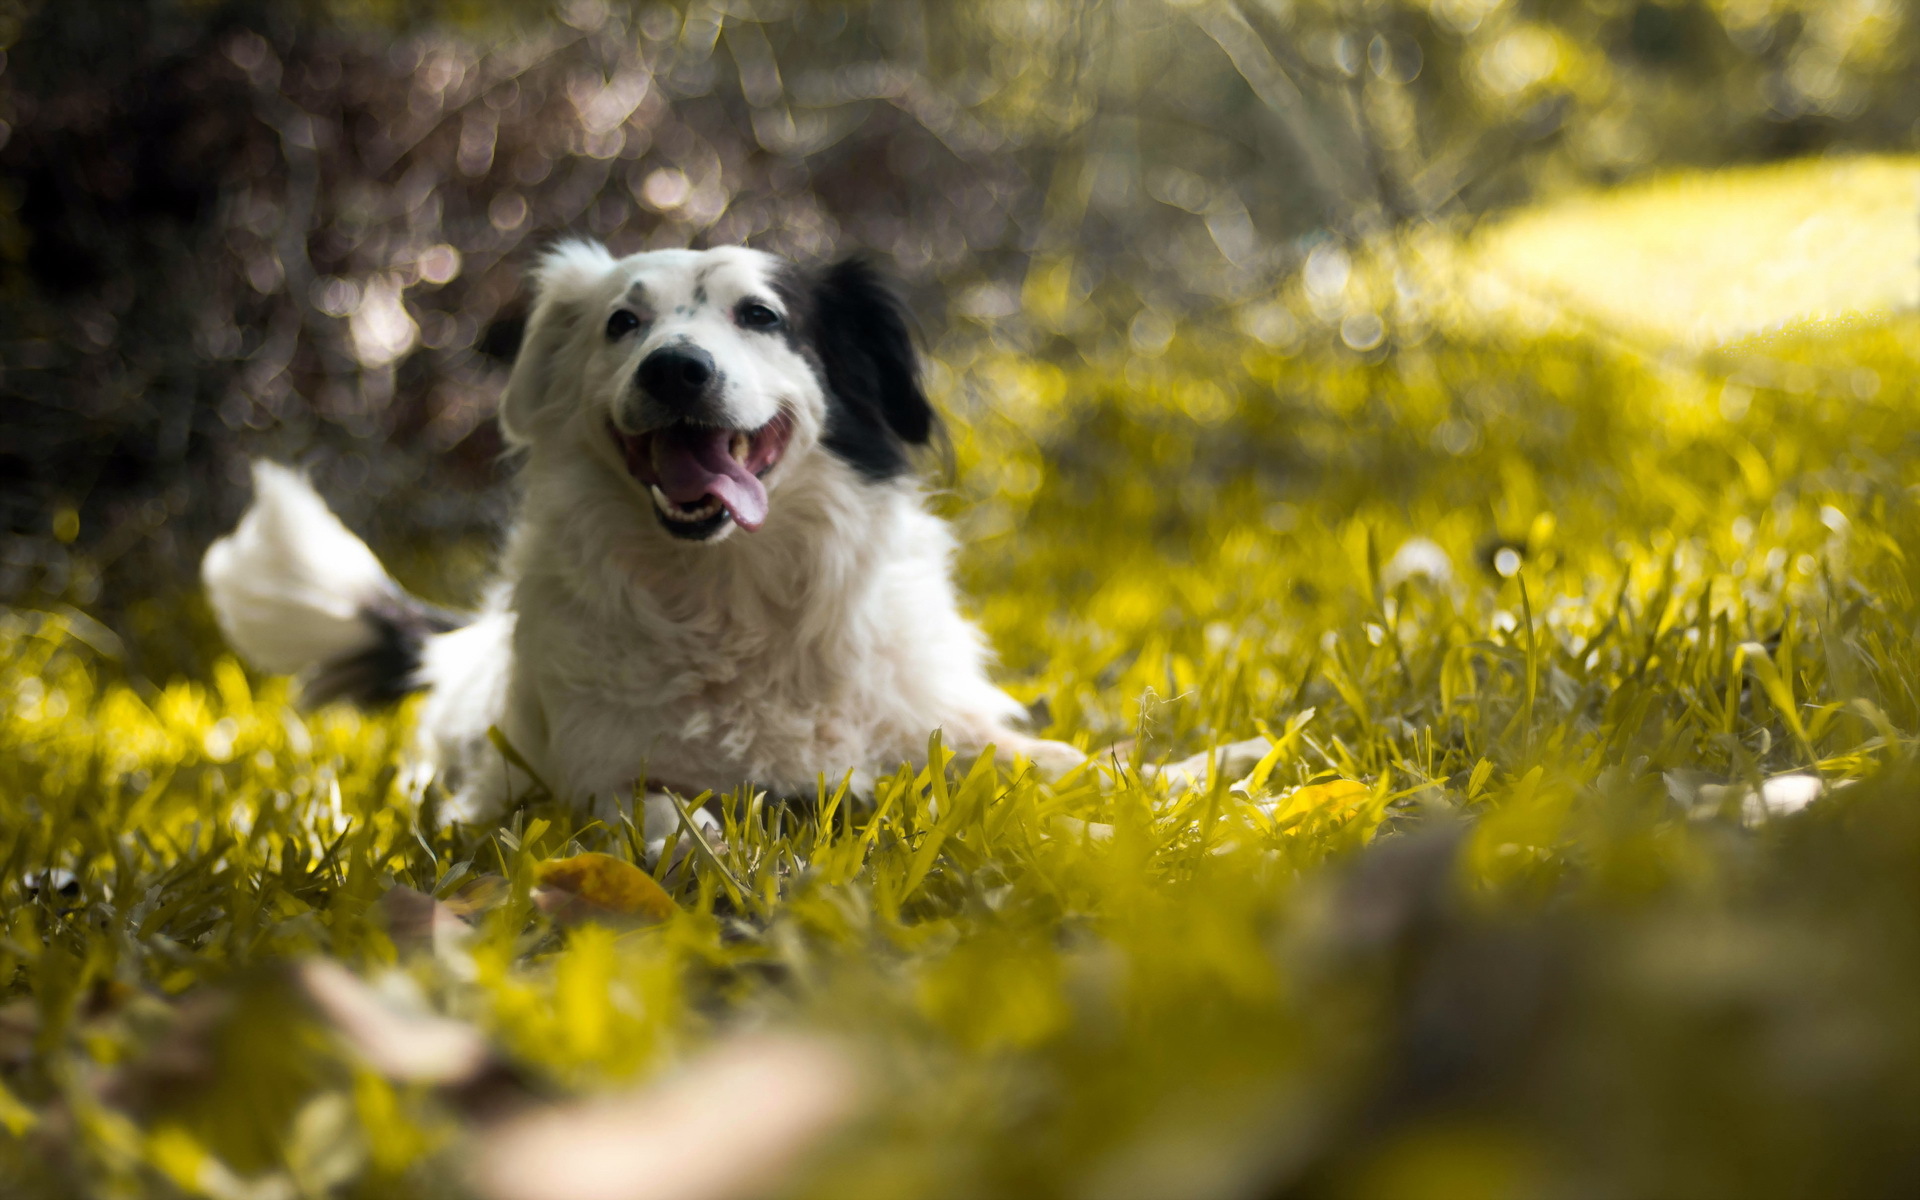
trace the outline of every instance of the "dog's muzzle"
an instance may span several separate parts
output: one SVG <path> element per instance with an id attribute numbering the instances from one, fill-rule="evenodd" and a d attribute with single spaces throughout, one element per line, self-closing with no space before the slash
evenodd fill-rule
<path id="1" fill-rule="evenodd" d="M 784 412 L 757 430 L 744 430 L 683 421 L 638 434 L 625 434 L 610 422 L 607 428 L 630 475 L 648 490 L 659 518 L 671 534 L 690 540 L 704 540 L 714 535 L 729 519 L 750 532 L 758 529 L 767 517 L 768 501 L 763 478 L 780 460 L 792 433 L 792 419 Z"/>
<path id="2" fill-rule="evenodd" d="M 710 405 L 718 373 L 714 359 L 707 351 L 691 344 L 678 344 L 663 347 L 650 353 L 639 366 L 636 381 L 643 392 L 666 412 L 683 419 L 698 419 Z"/>

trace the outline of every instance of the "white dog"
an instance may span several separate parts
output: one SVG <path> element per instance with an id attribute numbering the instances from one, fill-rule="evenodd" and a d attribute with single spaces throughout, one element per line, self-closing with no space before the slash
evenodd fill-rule
<path id="1" fill-rule="evenodd" d="M 1054 773 L 1083 761 L 1077 749 L 1014 732 L 1023 707 L 988 680 L 983 639 L 955 606 L 948 529 L 925 509 L 908 458 L 936 429 L 901 307 L 868 266 L 854 259 L 812 275 L 744 247 L 645 253 L 616 260 L 597 244 L 572 241 L 550 252 L 537 269 L 537 299 L 500 410 L 505 440 L 525 453 L 523 506 L 489 602 L 473 617 L 439 611 L 403 592 L 296 472 L 256 463 L 254 504 L 235 532 L 207 551 L 202 574 L 220 624 L 236 650 L 263 670 L 310 671 L 308 696 L 376 704 L 425 688 L 415 757 L 452 791 L 451 817 L 481 821 L 498 815 L 529 783 L 490 742 L 493 726 L 556 793 L 605 806 L 630 802 L 637 779 L 688 794 L 754 784 L 782 796 L 806 796 L 852 769 L 861 780 L 923 758 L 931 730 L 964 753 L 991 746 Z M 656 848 L 676 819 L 663 797 L 648 796 L 645 832 Z"/>

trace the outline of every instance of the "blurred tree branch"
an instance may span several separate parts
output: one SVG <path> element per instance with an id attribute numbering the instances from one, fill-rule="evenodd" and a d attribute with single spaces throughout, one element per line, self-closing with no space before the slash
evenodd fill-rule
<path id="1" fill-rule="evenodd" d="M 47 514 L 75 506 L 83 545 L 116 529 L 154 530 L 151 560 L 130 549 L 126 569 L 162 569 L 232 515 L 234 466 L 252 452 L 303 458 L 345 484 L 352 520 L 400 513 L 444 531 L 483 528 L 496 451 L 485 421 L 522 304 L 519 279 L 532 253 L 563 233 L 601 237 L 620 250 L 738 240 L 807 260 L 859 245 L 893 256 L 937 332 L 944 316 L 1013 345 L 1093 347 L 1155 342 L 1175 321 L 1274 304 L 1317 245 L 1368 241 L 1408 225 L 1469 220 L 1549 188 L 1613 181 L 1660 168 L 1914 145 L 1920 20 L 1910 7 L 1657 0 L 1531 5 L 1512 0 L 1107 0 L 1089 5 L 1032 3 L 734 6 L 695 0 L 639 7 L 573 0 L 540 14 L 483 0 L 445 21 L 421 7 L 320 0 L 141 0 L 123 5 L 14 5 L 0 22 L 0 315 L 0 506 L 6 515 L 0 595 L 79 587 Z M 1340 320 L 1335 306 L 1287 317 L 1295 324 Z"/>

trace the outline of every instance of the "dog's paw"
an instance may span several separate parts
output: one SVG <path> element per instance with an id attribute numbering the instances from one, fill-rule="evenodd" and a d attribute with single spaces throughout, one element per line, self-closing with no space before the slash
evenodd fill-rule
<path id="1" fill-rule="evenodd" d="M 674 853 L 676 861 L 690 851 L 693 842 L 683 828 L 679 809 L 665 792 L 649 790 L 642 798 L 635 822 L 640 826 L 648 865 L 656 865 L 673 833 L 680 833 Z M 720 821 L 703 807 L 689 810 L 692 821 L 710 845 L 719 842 L 723 831 Z"/>
<path id="2" fill-rule="evenodd" d="M 489 787 L 475 783 L 468 783 L 445 795 L 433 812 L 433 822 L 436 829 L 444 829 L 456 823 L 472 825 L 496 822 L 504 816 L 507 808 L 507 799 L 498 787 Z"/>
<path id="3" fill-rule="evenodd" d="M 1010 766 L 1022 758 L 1048 779 L 1057 779 L 1085 763 L 1087 755 L 1065 742 L 1037 738 L 1007 730 L 996 739 L 996 758 L 1002 763 Z"/>
<path id="4" fill-rule="evenodd" d="M 1165 780 L 1171 794 L 1203 785 L 1208 778 L 1209 756 L 1216 776 L 1238 781 L 1252 772 L 1273 746 L 1264 736 L 1220 745 L 1176 762 L 1159 766 L 1148 764 L 1142 766 L 1141 773 L 1145 778 Z"/>

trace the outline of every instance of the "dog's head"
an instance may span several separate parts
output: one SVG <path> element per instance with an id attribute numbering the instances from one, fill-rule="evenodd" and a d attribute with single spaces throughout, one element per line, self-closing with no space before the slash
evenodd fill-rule
<path id="1" fill-rule="evenodd" d="M 862 480 L 884 482 L 909 470 L 908 448 L 930 440 L 936 416 L 923 394 L 904 310 L 871 267 L 855 258 L 810 274 L 762 252 L 737 247 L 649 252 L 617 260 L 597 244 L 571 241 L 548 253 L 536 273 L 537 297 L 499 413 L 508 443 L 525 447 L 574 445 L 631 484 L 635 496 L 673 537 L 691 541 L 717 541 L 737 526 L 753 532 L 765 521 L 783 482 L 832 456 Z"/>

